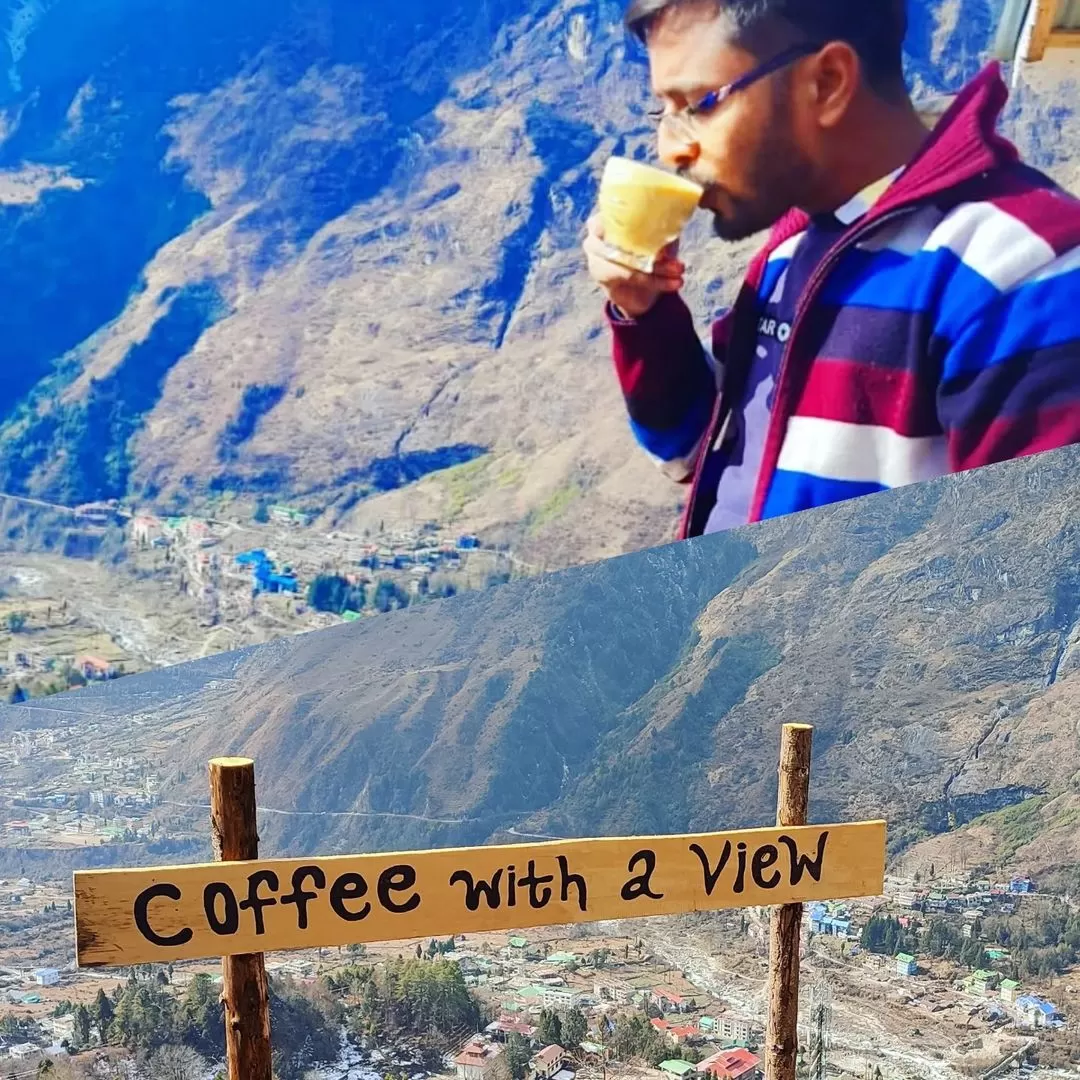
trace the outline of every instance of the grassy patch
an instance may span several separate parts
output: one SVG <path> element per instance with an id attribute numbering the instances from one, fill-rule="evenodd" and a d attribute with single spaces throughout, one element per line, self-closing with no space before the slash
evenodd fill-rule
<path id="1" fill-rule="evenodd" d="M 990 826 L 994 831 L 997 843 L 996 854 L 1002 864 L 1012 860 L 1018 850 L 1030 843 L 1046 828 L 1041 812 L 1048 800 L 1049 796 L 1038 796 L 1002 810 L 980 816 L 973 821 L 973 825 L 982 824 Z"/>
<path id="2" fill-rule="evenodd" d="M 442 478 L 446 488 L 447 498 L 446 519 L 449 523 L 459 517 L 468 503 L 480 495 L 485 489 L 490 461 L 484 457 L 476 459 L 453 467 L 444 472 Z"/>
<path id="3" fill-rule="evenodd" d="M 532 537 L 564 515 L 570 507 L 582 494 L 581 489 L 576 485 L 569 485 L 555 491 L 539 508 L 529 514 L 527 521 L 527 535 Z"/>
<path id="4" fill-rule="evenodd" d="M 520 466 L 511 466 L 501 472 L 497 479 L 498 488 L 507 489 L 521 486 L 525 479 L 526 474 L 524 468 Z"/>

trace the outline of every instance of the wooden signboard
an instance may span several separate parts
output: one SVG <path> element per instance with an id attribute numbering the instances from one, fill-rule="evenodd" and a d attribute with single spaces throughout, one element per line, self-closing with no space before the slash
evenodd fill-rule
<path id="1" fill-rule="evenodd" d="M 530 845 L 433 850 L 409 853 L 208 864 L 151 869 L 78 872 L 74 878 L 77 955 L 80 966 L 127 965 L 510 929 L 874 895 L 882 893 L 885 867 L 885 823 L 863 823 L 651 838 L 586 839 Z"/>
<path id="2" fill-rule="evenodd" d="M 772 907 L 767 1029 L 764 1050 L 765 1080 L 796 1080 L 800 929 L 804 902 L 881 895 L 884 885 L 887 828 L 883 822 L 807 826 L 812 727 L 788 724 L 782 730 L 776 828 L 687 836 L 567 840 L 541 844 L 288 860 L 259 859 L 253 761 L 220 758 L 210 763 L 211 829 L 216 863 L 201 865 L 75 873 L 75 912 L 78 964 L 86 968 L 222 957 L 228 1080 L 272 1080 L 271 1032 L 264 952 L 644 917 L 753 906 Z"/>

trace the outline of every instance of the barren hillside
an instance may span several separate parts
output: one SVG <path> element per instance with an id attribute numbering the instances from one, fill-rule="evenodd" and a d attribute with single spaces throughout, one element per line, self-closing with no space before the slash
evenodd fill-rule
<path id="1" fill-rule="evenodd" d="M 130 0 L 87 6 L 72 0 L 8 0 L 8 73 L 0 83 L 0 196 L 9 256 L 0 272 L 7 302 L 0 319 L 8 359 L 0 369 L 0 489 L 37 492 L 68 503 L 112 495 L 174 509 L 226 491 L 298 501 L 345 528 L 436 520 L 512 542 L 527 556 L 553 568 L 635 549 L 669 537 L 679 496 L 632 447 L 608 363 L 596 296 L 584 277 L 577 248 L 603 162 L 610 153 L 645 150 L 646 72 L 621 30 L 616 0 L 546 0 L 358 5 L 340 0 L 281 0 L 259 5 L 167 0 L 149 9 Z M 986 59 L 1000 0 L 952 0 L 911 6 L 910 76 L 920 98 L 956 89 Z M 1039 162 L 1064 175 L 1080 132 L 1061 86 L 1020 86 L 1007 128 Z M 689 240 L 693 302 L 703 321 L 731 295 L 749 248 L 707 243 L 703 226 Z"/>
<path id="2" fill-rule="evenodd" d="M 809 721 L 817 727 L 813 813 L 818 820 L 887 816 L 893 853 L 977 819 L 970 843 L 984 836 L 989 862 L 1070 871 L 1077 861 L 1072 826 L 1080 753 L 1075 711 L 1080 688 L 1080 489 L 1074 479 L 1080 452 L 1072 449 L 734 532 L 650 551 L 162 672 L 0 713 L 0 729 L 53 729 L 153 747 L 166 799 L 185 806 L 205 801 L 205 759 L 232 751 L 256 757 L 268 850 L 362 849 L 473 842 L 503 835 L 673 831 L 759 824 L 773 816 L 778 729 L 784 721 Z"/>

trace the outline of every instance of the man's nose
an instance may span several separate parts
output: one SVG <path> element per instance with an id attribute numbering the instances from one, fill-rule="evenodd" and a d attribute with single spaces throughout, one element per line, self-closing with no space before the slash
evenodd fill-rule
<path id="1" fill-rule="evenodd" d="M 700 158 L 700 147 L 697 141 L 681 129 L 676 130 L 674 125 L 666 123 L 661 125 L 658 137 L 658 154 L 661 162 L 670 168 L 681 170 L 690 169 Z"/>

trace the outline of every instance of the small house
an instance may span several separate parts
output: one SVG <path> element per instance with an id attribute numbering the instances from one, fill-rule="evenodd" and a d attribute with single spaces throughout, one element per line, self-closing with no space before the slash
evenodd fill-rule
<path id="1" fill-rule="evenodd" d="M 279 504 L 268 507 L 269 518 L 276 524 L 298 527 L 307 527 L 310 523 L 310 516 L 305 512 L 295 508 Z"/>
<path id="2" fill-rule="evenodd" d="M 964 982 L 964 988 L 968 993 L 981 997 L 986 996 L 988 992 L 997 988 L 1000 978 L 999 973 L 983 969 L 979 969 L 972 973 Z"/>
<path id="3" fill-rule="evenodd" d="M 531 1043 L 535 1038 L 537 1033 L 536 1027 L 522 1020 L 506 1016 L 502 1016 L 486 1027 L 485 1033 L 496 1041 L 505 1042 L 513 1035 L 518 1035 Z"/>
<path id="4" fill-rule="evenodd" d="M 572 953 L 561 951 L 552 954 L 546 958 L 546 963 L 556 965 L 565 966 L 569 966 L 578 964 L 578 957 Z"/>
<path id="5" fill-rule="evenodd" d="M 546 988 L 534 985 L 521 988 L 515 995 L 526 1005 L 538 1008 L 542 1006 L 545 990 Z"/>
<path id="6" fill-rule="evenodd" d="M 132 524 L 132 538 L 134 543 L 139 546 L 147 546 L 160 537 L 162 532 L 162 525 L 159 519 L 151 515 L 141 514 L 134 517 Z"/>
<path id="7" fill-rule="evenodd" d="M 718 1080 L 757 1080 L 761 1075 L 761 1062 L 759 1058 L 744 1047 L 730 1050 L 724 1050 L 705 1059 L 697 1065 L 697 1071 L 703 1075 Z"/>
<path id="8" fill-rule="evenodd" d="M 1010 64 L 1014 69 L 1019 70 L 1026 64 L 1044 64 L 1049 74 L 1061 71 L 1061 59 L 1070 60 L 1069 53 L 1080 46 L 1080 9 L 1069 0 L 1033 0 L 1029 3 L 1010 0 L 1004 7 L 994 44 L 994 57 Z M 1055 81 L 1060 85 L 1062 76 L 1058 75 Z"/>
<path id="9" fill-rule="evenodd" d="M 1029 876 L 1013 878 L 1009 884 L 1009 892 L 1014 895 L 1023 895 L 1035 893 L 1036 889 L 1034 881 Z"/>
<path id="10" fill-rule="evenodd" d="M 34 970 L 33 975 L 34 982 L 38 985 L 43 986 L 53 986 L 58 984 L 60 980 L 59 972 L 56 969 L 46 968 Z"/>
<path id="11" fill-rule="evenodd" d="M 692 1023 L 678 1024 L 659 1019 L 653 1019 L 651 1023 L 655 1030 L 677 1046 L 683 1045 L 701 1038 L 701 1032 L 697 1025 Z"/>
<path id="12" fill-rule="evenodd" d="M 812 933 L 835 937 L 845 938 L 849 936 L 852 924 L 846 908 L 841 905 L 827 905 L 823 903 L 815 903 L 810 907 L 809 914 L 810 929 Z"/>
<path id="13" fill-rule="evenodd" d="M 660 1071 L 672 1076 L 682 1078 L 695 1071 L 695 1066 L 691 1063 L 682 1059 L 670 1059 L 661 1062 L 658 1067 Z"/>
<path id="14" fill-rule="evenodd" d="M 1016 1011 L 1022 1022 L 1032 1028 L 1058 1026 L 1062 1019 L 1057 1009 L 1051 1003 L 1033 995 L 1020 996 L 1016 1001 Z"/>
<path id="15" fill-rule="evenodd" d="M 1007 1004 L 1015 1004 L 1019 991 L 1019 983 L 1011 979 L 1004 979 L 1000 985 L 1000 997 L 1003 1002 Z"/>
<path id="16" fill-rule="evenodd" d="M 664 1012 L 683 1012 L 688 1011 L 688 1004 L 682 996 L 670 990 L 656 987 L 652 992 L 652 998 L 655 1005 Z"/>
<path id="17" fill-rule="evenodd" d="M 608 983 L 597 981 L 594 985 L 594 995 L 598 1002 L 611 1002 L 626 1005 L 633 1004 L 638 993 L 632 987 L 619 983 Z"/>
<path id="18" fill-rule="evenodd" d="M 76 669 L 89 681 L 104 681 L 115 679 L 118 674 L 117 667 L 102 657 L 86 655 L 78 658 L 75 663 Z"/>
<path id="19" fill-rule="evenodd" d="M 292 573 L 272 573 L 267 577 L 266 591 L 272 594 L 285 593 L 297 594 L 299 590 L 299 584 L 297 578 Z"/>
<path id="20" fill-rule="evenodd" d="M 506 1080 L 508 1073 L 503 1047 L 478 1039 L 474 1039 L 465 1045 L 452 1059 L 458 1080 Z"/>
<path id="21" fill-rule="evenodd" d="M 567 1059 L 567 1051 L 556 1043 L 545 1047 L 537 1053 L 530 1063 L 533 1077 L 537 1080 L 550 1080 L 561 1070 Z"/>
<path id="22" fill-rule="evenodd" d="M 827 936 L 831 936 L 841 938 L 846 938 L 850 936 L 852 923 L 850 919 L 834 915 L 829 915 L 821 923 L 821 928 L 819 932 Z"/>
<path id="23" fill-rule="evenodd" d="M 895 958 L 897 974 L 904 976 L 914 976 L 917 972 L 917 966 L 916 959 L 913 955 L 905 953 L 898 953 Z"/>

